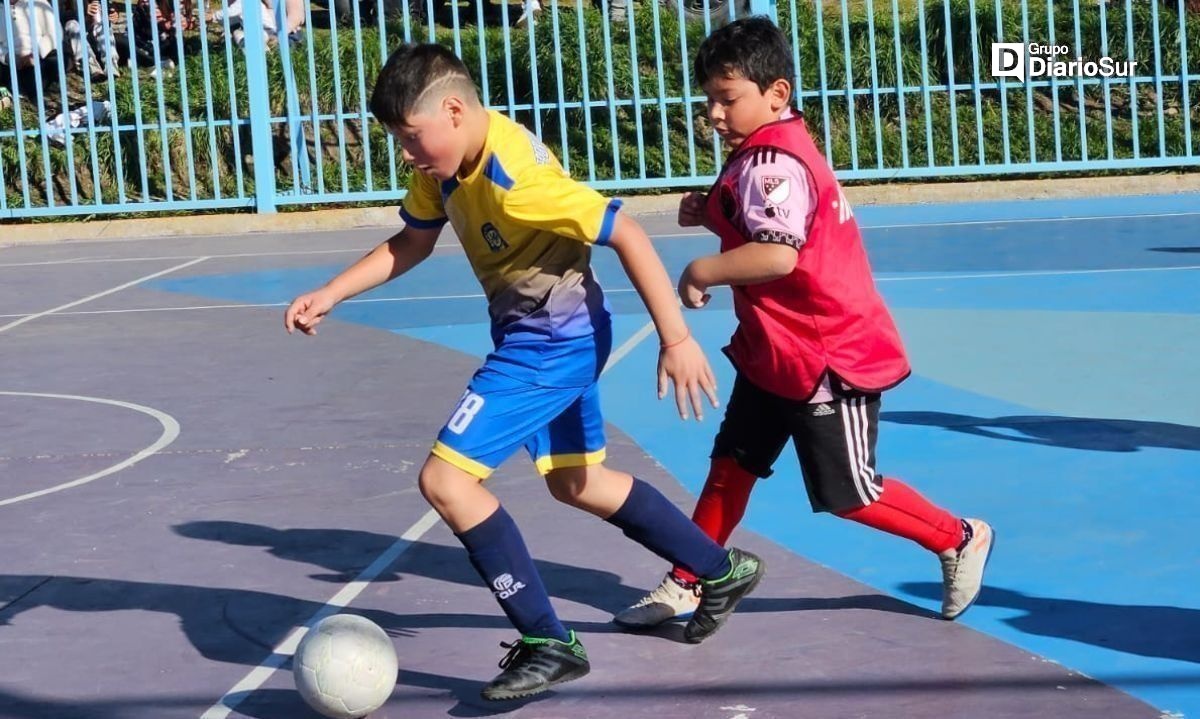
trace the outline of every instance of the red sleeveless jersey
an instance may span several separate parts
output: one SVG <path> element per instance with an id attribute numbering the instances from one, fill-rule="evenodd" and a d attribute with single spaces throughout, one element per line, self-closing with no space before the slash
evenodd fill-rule
<path id="1" fill-rule="evenodd" d="M 763 126 L 750 135 L 730 158 L 708 195 L 707 224 L 720 236 L 722 253 L 752 241 L 739 228 L 738 177 L 729 172 L 736 158 L 760 148 L 771 148 L 794 157 L 805 168 L 816 198 L 795 269 L 788 275 L 765 283 L 732 287 L 738 327 L 725 350 L 738 370 L 755 385 L 780 396 L 797 400 L 810 399 L 826 370 L 854 389 L 879 392 L 901 383 L 911 372 L 897 328 L 875 286 L 859 229 L 831 168 L 810 137 L 802 116 L 798 115 Z"/>

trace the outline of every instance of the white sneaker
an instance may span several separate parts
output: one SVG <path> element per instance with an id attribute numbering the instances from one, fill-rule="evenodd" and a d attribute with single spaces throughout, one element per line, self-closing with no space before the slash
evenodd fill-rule
<path id="1" fill-rule="evenodd" d="M 668 573 L 660 585 L 633 605 L 614 616 L 613 622 L 621 626 L 632 628 L 647 628 L 656 626 L 672 619 L 690 617 L 699 604 L 700 598 L 700 589 L 698 584 L 685 587 L 677 583 Z"/>
<path id="2" fill-rule="evenodd" d="M 975 601 L 981 591 L 984 571 L 994 544 L 994 533 L 990 525 L 980 519 L 964 519 L 971 533 L 962 547 L 945 551 L 939 555 L 943 572 L 943 595 L 942 618 L 953 620 L 967 610 Z"/>

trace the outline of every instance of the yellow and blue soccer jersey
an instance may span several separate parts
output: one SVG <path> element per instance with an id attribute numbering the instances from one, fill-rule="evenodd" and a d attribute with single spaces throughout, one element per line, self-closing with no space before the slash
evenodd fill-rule
<path id="1" fill-rule="evenodd" d="M 423 228 L 438 227 L 448 220 L 456 232 L 488 300 L 494 338 L 497 344 L 516 341 L 558 341 L 591 335 L 597 327 L 610 322 L 603 294 L 590 269 L 590 245 L 607 243 L 621 201 L 608 199 L 570 177 L 543 143 L 524 128 L 498 112 L 490 111 L 489 129 L 480 162 L 472 173 L 442 182 L 416 171 L 400 213 L 407 223 Z"/>
<path id="2" fill-rule="evenodd" d="M 415 172 L 400 213 L 408 224 L 431 229 L 451 222 L 488 300 L 495 349 L 476 373 L 433 447 L 433 454 L 478 477 L 484 477 L 522 445 L 543 474 L 555 468 L 591 465 L 604 460 L 605 436 L 596 382 L 612 348 L 611 316 L 604 295 L 590 267 L 591 245 L 608 243 L 620 204 L 571 179 L 546 147 L 527 130 L 499 113 L 490 112 L 489 128 L 480 162 L 472 173 L 439 183 L 430 176 Z"/>

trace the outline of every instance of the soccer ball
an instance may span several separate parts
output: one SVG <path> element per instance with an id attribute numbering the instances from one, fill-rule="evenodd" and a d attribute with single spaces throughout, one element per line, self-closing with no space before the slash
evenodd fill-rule
<path id="1" fill-rule="evenodd" d="M 293 661 L 293 675 L 297 689 L 307 704 L 322 715 L 335 719 L 353 719 L 367 715 L 384 704 L 394 689 L 398 671 L 398 660 L 391 640 L 383 629 L 367 619 L 357 615 L 339 614 L 322 619 L 307 633 L 298 646 Z"/>

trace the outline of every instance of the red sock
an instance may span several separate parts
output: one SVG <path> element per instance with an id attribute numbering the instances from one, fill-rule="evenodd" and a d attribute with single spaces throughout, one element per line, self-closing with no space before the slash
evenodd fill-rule
<path id="1" fill-rule="evenodd" d="M 744 515 L 750 495 L 757 477 L 739 466 L 733 458 L 723 457 L 712 460 L 709 474 L 693 513 L 692 520 L 707 535 L 723 546 Z M 683 567 L 675 567 L 671 572 L 678 581 L 693 583 L 698 579 Z"/>
<path id="2" fill-rule="evenodd" d="M 958 546 L 964 537 L 960 519 L 930 502 L 912 488 L 897 479 L 883 478 L 883 493 L 876 502 L 866 506 L 838 513 L 838 516 L 914 541 L 932 552 L 939 553 Z"/>

